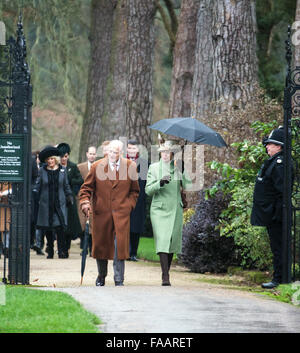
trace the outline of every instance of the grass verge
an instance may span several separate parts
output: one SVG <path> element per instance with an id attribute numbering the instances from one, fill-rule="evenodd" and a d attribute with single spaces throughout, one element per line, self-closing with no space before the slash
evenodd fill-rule
<path id="1" fill-rule="evenodd" d="M 159 262 L 159 257 L 156 253 L 154 238 L 152 237 L 141 237 L 139 241 L 139 245 L 138 250 L 137 257 L 148 261 Z M 177 262 L 177 257 L 174 253 L 173 262 Z"/>
<path id="2" fill-rule="evenodd" d="M 212 274 L 204 274 L 199 276 L 198 280 L 202 282 L 221 285 L 229 289 L 235 289 L 252 292 L 267 296 L 282 302 L 293 304 L 300 307 L 300 282 L 296 282 L 288 284 L 282 284 L 275 288 L 270 290 L 263 289 L 260 284 L 264 282 L 270 280 L 268 274 L 259 271 L 255 271 L 239 270 L 238 274 L 231 275 L 231 273 L 218 275 Z"/>
<path id="3" fill-rule="evenodd" d="M 297 305 L 300 305 L 300 282 L 288 284 L 283 284 L 272 290 L 265 290 L 261 288 L 261 283 L 270 281 L 271 279 L 270 274 L 266 272 L 244 270 L 239 267 L 230 267 L 227 274 L 222 274 L 218 275 L 214 274 L 199 274 L 199 281 L 208 283 L 217 284 L 225 286 L 229 289 L 236 289 L 263 294 L 280 301 Z M 138 257 L 142 259 L 154 262 L 159 262 L 159 257 L 155 251 L 154 238 L 141 237 L 140 239 L 138 251 Z M 174 256 L 174 260 L 176 261 L 178 257 Z"/>
<path id="4" fill-rule="evenodd" d="M 294 282 L 296 283 L 286 284 L 282 284 L 277 287 L 273 289 L 268 291 L 264 290 L 262 293 L 263 294 L 276 299 L 282 302 L 290 303 L 300 307 L 300 282 Z"/>
<path id="5" fill-rule="evenodd" d="M 155 261 L 155 262 L 159 261 L 159 257 L 156 253 L 155 249 L 154 238 L 150 237 L 141 237 L 139 241 L 139 244 L 137 256 L 138 258 L 150 261 Z"/>
<path id="6" fill-rule="evenodd" d="M 95 333 L 99 332 L 97 325 L 101 323 L 95 315 L 88 312 L 74 299 L 69 295 L 61 292 L 31 289 L 27 287 L 15 286 L 7 286 L 5 288 L 5 305 L 0 305 L 0 333 Z"/>

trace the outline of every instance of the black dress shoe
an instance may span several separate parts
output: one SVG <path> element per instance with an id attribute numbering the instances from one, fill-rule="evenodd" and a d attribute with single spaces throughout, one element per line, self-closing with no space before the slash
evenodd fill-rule
<path id="1" fill-rule="evenodd" d="M 37 249 L 36 252 L 37 255 L 45 255 L 43 251 L 41 249 Z"/>
<path id="2" fill-rule="evenodd" d="M 115 286 L 124 286 L 123 282 L 115 282 Z"/>
<path id="3" fill-rule="evenodd" d="M 277 287 L 279 284 L 278 282 L 274 281 L 269 281 L 271 282 L 263 283 L 261 286 L 263 287 L 261 288 L 270 289 Z"/>
<path id="4" fill-rule="evenodd" d="M 163 281 L 162 284 L 162 286 L 171 286 L 171 283 L 168 281 Z"/>
<path id="5" fill-rule="evenodd" d="M 36 245 L 33 245 L 32 249 L 37 252 L 35 253 L 38 255 L 45 255 L 41 249 L 41 248 Z"/>
<path id="6" fill-rule="evenodd" d="M 105 284 L 105 278 L 101 278 L 99 275 L 96 280 L 96 286 L 104 286 Z"/>
<path id="7" fill-rule="evenodd" d="M 169 280 L 163 280 L 162 282 L 162 286 L 171 286 L 171 284 Z"/>
<path id="8" fill-rule="evenodd" d="M 41 249 L 36 245 L 32 245 L 30 248 L 35 251 L 37 251 Z"/>

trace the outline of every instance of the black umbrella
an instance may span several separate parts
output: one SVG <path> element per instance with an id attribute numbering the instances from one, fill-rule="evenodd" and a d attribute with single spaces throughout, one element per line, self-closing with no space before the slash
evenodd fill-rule
<path id="1" fill-rule="evenodd" d="M 198 120 L 194 118 L 188 117 L 186 118 L 182 117 L 177 118 L 163 119 L 148 127 L 152 129 L 157 130 L 163 133 L 174 136 L 179 137 L 188 141 L 201 144 L 205 144 L 212 145 L 218 147 L 228 147 L 221 135 Z"/>
<path id="2" fill-rule="evenodd" d="M 85 228 L 83 243 L 83 247 L 81 263 L 81 285 L 83 281 L 83 277 L 86 263 L 86 259 L 88 251 L 89 235 L 89 220 L 87 220 Z"/>

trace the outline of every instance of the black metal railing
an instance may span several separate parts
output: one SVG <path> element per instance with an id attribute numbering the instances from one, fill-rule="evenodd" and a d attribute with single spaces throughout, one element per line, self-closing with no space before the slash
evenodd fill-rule
<path id="1" fill-rule="evenodd" d="M 3 249 L 0 262 L 0 276 L 2 274 L 2 282 L 13 284 L 29 284 L 30 237 L 30 203 L 31 181 L 31 122 L 32 88 L 30 82 L 30 75 L 26 59 L 26 43 L 23 31 L 22 18 L 20 14 L 17 29 L 16 38 L 10 37 L 6 45 L 0 47 L 0 137 L 1 141 L 0 150 L 0 188 L 9 185 L 9 194 L 5 203 L 0 203 L 0 209 L 9 221 L 4 224 L 5 230 L 2 234 L 1 243 Z"/>
<path id="2" fill-rule="evenodd" d="M 288 33 L 288 37 L 286 41 L 286 53 L 287 67 L 286 82 L 284 94 L 284 132 L 285 136 L 284 141 L 285 145 L 284 152 L 284 182 L 283 205 L 283 282 L 286 283 L 300 279 L 300 67 L 298 66 L 292 69 L 292 57 L 291 30 L 289 26 Z"/>

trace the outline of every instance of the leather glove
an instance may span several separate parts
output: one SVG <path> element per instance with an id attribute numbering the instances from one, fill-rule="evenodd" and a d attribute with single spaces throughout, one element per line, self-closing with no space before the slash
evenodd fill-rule
<path id="1" fill-rule="evenodd" d="M 67 198 L 67 206 L 72 206 L 74 202 L 73 196 L 72 195 L 68 195 Z"/>
<path id="2" fill-rule="evenodd" d="M 167 175 L 163 177 L 160 181 L 160 187 L 162 187 L 166 184 L 168 184 L 170 182 L 171 176 L 169 175 Z"/>
<path id="3" fill-rule="evenodd" d="M 81 210 L 87 218 L 89 215 L 90 210 L 90 206 L 87 202 L 86 204 L 83 204 Z"/>

